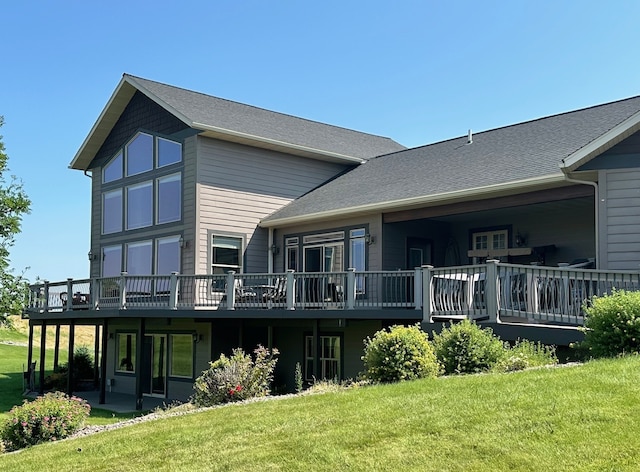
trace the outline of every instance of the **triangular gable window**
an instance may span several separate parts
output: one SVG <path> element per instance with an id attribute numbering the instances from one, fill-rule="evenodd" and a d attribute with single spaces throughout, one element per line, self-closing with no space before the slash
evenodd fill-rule
<path id="1" fill-rule="evenodd" d="M 123 175 L 123 153 L 119 152 L 103 169 L 103 183 L 107 183 L 121 179 Z"/>

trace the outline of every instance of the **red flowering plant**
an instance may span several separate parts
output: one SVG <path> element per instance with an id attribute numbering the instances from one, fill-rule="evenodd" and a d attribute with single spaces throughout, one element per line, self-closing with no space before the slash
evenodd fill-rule
<path id="1" fill-rule="evenodd" d="M 250 355 L 245 354 L 241 348 L 234 349 L 232 354 L 229 358 L 222 354 L 219 359 L 210 363 L 209 369 L 203 371 L 201 376 L 197 378 L 194 387 L 195 393 L 192 397 L 192 402 L 198 406 L 208 406 L 223 403 L 240 401 L 255 397 L 268 395 L 270 391 L 270 384 L 273 378 L 273 373 L 277 360 L 275 356 L 279 353 L 277 349 L 270 350 L 259 345 L 255 352 L 255 361 Z"/>
<path id="2" fill-rule="evenodd" d="M 42 396 L 31 402 L 25 401 L 22 405 L 12 408 L 0 432 L 1 437 L 7 450 L 16 450 L 47 441 L 53 441 L 65 438 L 80 429 L 83 425 L 90 412 L 90 406 L 85 400 L 75 397 L 69 397 L 61 392 L 54 392 Z"/>

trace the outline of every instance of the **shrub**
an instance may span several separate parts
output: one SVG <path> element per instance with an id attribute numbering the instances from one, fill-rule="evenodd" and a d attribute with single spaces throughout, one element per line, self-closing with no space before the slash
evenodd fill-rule
<path id="1" fill-rule="evenodd" d="M 73 380 L 74 380 L 73 390 L 78 390 L 80 386 L 80 381 L 93 378 L 94 374 L 94 369 L 93 356 L 90 349 L 86 346 L 79 346 L 74 352 L 73 370 L 74 370 Z M 53 373 L 45 378 L 44 388 L 48 390 L 55 390 L 66 391 L 67 387 L 68 369 L 68 363 L 63 363 L 56 368 Z"/>
<path id="2" fill-rule="evenodd" d="M 614 290 L 612 294 L 593 298 L 590 305 L 585 307 L 585 339 L 578 346 L 578 351 L 587 357 L 610 357 L 625 353 L 638 353 L 640 349 L 640 292 L 636 292 L 621 290 Z"/>
<path id="3" fill-rule="evenodd" d="M 1 436 L 7 450 L 16 450 L 43 442 L 62 439 L 77 431 L 82 426 L 90 411 L 90 407 L 87 402 L 76 397 L 70 397 L 60 392 L 55 392 L 44 395 L 31 402 L 26 402 L 19 406 L 12 408 L 1 432 Z"/>
<path id="4" fill-rule="evenodd" d="M 226 357 L 223 353 L 216 362 L 211 362 L 209 368 L 202 372 L 201 376 L 196 379 L 194 386 L 195 393 L 192 397 L 192 402 L 198 406 L 211 406 L 216 404 L 239 401 L 254 397 L 265 396 L 270 393 L 269 387 L 273 377 L 273 373 L 277 360 L 274 356 L 278 355 L 278 350 L 274 348 L 271 352 L 267 349 L 259 345 L 255 352 L 255 361 L 241 349 L 237 348 L 233 350 L 231 357 Z"/>
<path id="5" fill-rule="evenodd" d="M 445 373 L 450 374 L 475 373 L 490 370 L 502 359 L 506 351 L 503 343 L 499 337 L 495 336 L 490 328 L 481 328 L 469 320 L 463 320 L 462 322 L 451 324 L 448 328 L 444 328 L 440 334 L 434 334 L 433 342 L 436 356 L 444 368 Z"/>
<path id="6" fill-rule="evenodd" d="M 440 367 L 426 333 L 417 326 L 404 327 L 399 325 L 395 325 L 386 330 L 377 331 L 372 339 L 367 337 L 364 342 L 365 346 L 363 359 L 365 369 L 364 376 L 375 382 L 394 382 L 429 377 L 436 377 L 440 372 Z"/>
<path id="7" fill-rule="evenodd" d="M 513 347 L 507 348 L 507 352 L 498 362 L 493 369 L 500 372 L 508 372 L 549 365 L 554 365 L 558 363 L 555 347 L 542 344 L 526 340 L 517 340 Z"/>

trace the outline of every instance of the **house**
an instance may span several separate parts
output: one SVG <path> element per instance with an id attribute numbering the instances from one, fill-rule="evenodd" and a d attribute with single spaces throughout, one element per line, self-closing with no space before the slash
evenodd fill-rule
<path id="1" fill-rule="evenodd" d="M 101 401 L 105 401 L 105 390 L 133 394 L 140 409 L 146 396 L 185 400 L 191 393 L 192 382 L 211 360 L 239 346 L 251 351 L 258 343 L 281 350 L 275 381 L 276 390 L 291 390 L 296 363 L 301 363 L 306 379 L 355 377 L 361 369 L 362 339 L 391 324 L 421 322 L 427 330 L 441 325 L 442 320 L 474 314 L 499 328 L 502 336 L 568 342 L 577 336 L 575 328 L 517 323 L 498 323 L 497 315 L 544 314 L 544 321 L 565 320 L 569 310 L 579 325 L 581 298 L 602 288 L 593 271 L 586 278 L 580 268 L 558 269 L 558 265 L 596 266 L 627 284 L 639 284 L 627 274 L 639 266 L 640 96 L 410 149 L 390 139 L 305 120 L 125 75 L 71 164 L 71 168 L 92 174 L 91 262 L 90 279 L 34 285 L 28 310 L 32 339 L 34 326 L 58 326 L 96 325 L 100 356 Z M 504 265 L 486 262 L 498 258 Z"/>

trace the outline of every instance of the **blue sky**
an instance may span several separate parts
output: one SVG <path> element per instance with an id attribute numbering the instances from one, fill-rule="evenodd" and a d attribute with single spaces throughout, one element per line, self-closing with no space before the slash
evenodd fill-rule
<path id="1" fill-rule="evenodd" d="M 640 94 L 640 62 L 638 58 L 640 1 L 394 1 L 325 1 L 321 2 L 212 0 L 87 2 L 58 0 L 49 2 L 3 2 L 1 9 L 0 114 L 6 118 L 1 131 L 8 155 L 11 172 L 21 178 L 33 204 L 12 252 L 12 265 L 19 271 L 28 266 L 27 277 L 57 280 L 88 277 L 90 179 L 67 167 L 125 72 L 138 76 L 285 113 L 390 137 L 410 148 L 466 134 L 468 129 L 480 131 Z"/>

